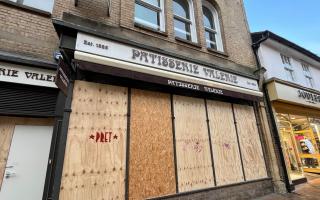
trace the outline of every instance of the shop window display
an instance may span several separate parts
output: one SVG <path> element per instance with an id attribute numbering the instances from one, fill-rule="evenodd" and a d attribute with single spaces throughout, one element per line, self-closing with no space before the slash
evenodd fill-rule
<path id="1" fill-rule="evenodd" d="M 294 180 L 299 179 L 304 177 L 303 173 L 302 164 L 299 155 L 298 147 L 296 141 L 296 139 L 293 133 L 293 128 L 290 119 L 289 115 L 285 114 L 279 114 L 277 115 L 278 121 L 279 131 L 281 142 L 282 147 L 285 160 L 288 173 L 289 173 L 291 180 Z"/>
<path id="2" fill-rule="evenodd" d="M 319 139 L 320 133 L 320 119 L 312 118 L 305 116 L 294 115 L 284 114 L 277 114 L 277 120 L 279 129 L 279 133 L 281 138 L 281 143 L 284 155 L 286 162 L 287 169 L 289 173 L 291 180 L 295 180 L 304 177 L 302 172 L 311 172 L 320 173 L 320 150 L 319 152 L 320 143 Z"/>

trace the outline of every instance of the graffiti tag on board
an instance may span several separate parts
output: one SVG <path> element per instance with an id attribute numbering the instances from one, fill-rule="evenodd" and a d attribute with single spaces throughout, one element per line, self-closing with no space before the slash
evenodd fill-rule
<path id="1" fill-rule="evenodd" d="M 91 134 L 89 137 L 89 139 L 95 141 L 97 143 L 109 143 L 113 141 L 114 140 L 118 140 L 119 136 L 116 134 L 112 132 L 96 132 L 95 134 Z"/>

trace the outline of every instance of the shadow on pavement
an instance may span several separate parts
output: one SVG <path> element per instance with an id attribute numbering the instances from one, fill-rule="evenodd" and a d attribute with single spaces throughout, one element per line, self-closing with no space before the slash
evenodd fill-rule
<path id="1" fill-rule="evenodd" d="M 308 180 L 308 183 L 303 184 L 299 185 L 296 186 L 296 190 L 292 193 L 284 194 L 272 194 L 262 197 L 261 197 L 254 200 L 320 200 L 320 174 L 313 174 L 308 173 L 306 176 Z"/>

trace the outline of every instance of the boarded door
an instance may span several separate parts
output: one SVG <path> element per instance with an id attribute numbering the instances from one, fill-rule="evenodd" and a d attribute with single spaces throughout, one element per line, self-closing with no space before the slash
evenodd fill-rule
<path id="1" fill-rule="evenodd" d="M 52 126 L 34 126 L 18 125 L 14 127 L 14 132 L 11 144 L 5 172 L 5 177 L 0 193 L 0 200 L 16 200 L 20 199 L 29 200 L 42 199 L 45 182 L 49 154 L 53 128 Z"/>
<path id="2" fill-rule="evenodd" d="M 208 132 L 206 118 L 206 113 L 204 101 L 203 99 L 199 99 L 174 95 L 174 100 L 175 131 L 176 142 L 177 168 L 179 192 L 189 191 L 199 189 L 206 188 L 214 186 L 214 182 L 211 158 Z"/>
<path id="3" fill-rule="evenodd" d="M 252 180 L 262 178 L 266 178 L 267 176 L 266 168 L 265 164 L 261 145 L 260 138 L 258 134 L 257 122 L 255 116 L 253 107 L 249 106 L 235 104 L 234 107 L 235 116 L 237 123 L 239 139 L 241 149 L 246 180 Z"/>
<path id="4" fill-rule="evenodd" d="M 18 125 L 31 125 L 48 126 L 52 126 L 55 120 L 48 118 L 43 119 L 39 118 L 26 118 L 10 117 L 0 116 L 0 189 L 1 191 L 1 187 L 4 176 L 5 169 L 7 162 L 8 157 L 15 126 Z"/>
<path id="5" fill-rule="evenodd" d="M 86 200 L 109 199 L 124 199 L 125 195 L 125 178 L 127 123 L 127 105 L 128 93 L 127 88 L 79 81 L 75 81 L 74 92 L 72 106 L 72 112 L 70 118 L 67 142 L 60 192 L 60 199 L 67 200 Z"/>
<path id="6" fill-rule="evenodd" d="M 170 95 L 156 92 L 152 92 L 132 89 L 131 104 L 131 117 L 130 140 L 130 149 L 129 192 L 129 199 L 133 199 L 135 200 L 172 194 L 176 192 L 173 143 Z"/>
<path id="7" fill-rule="evenodd" d="M 235 126 L 233 115 L 232 106 L 230 103 L 226 103 L 222 102 L 208 100 L 207 102 L 209 123 L 210 125 L 211 138 L 213 155 L 217 185 L 223 185 L 235 183 L 239 182 L 244 181 L 240 155 Z"/>

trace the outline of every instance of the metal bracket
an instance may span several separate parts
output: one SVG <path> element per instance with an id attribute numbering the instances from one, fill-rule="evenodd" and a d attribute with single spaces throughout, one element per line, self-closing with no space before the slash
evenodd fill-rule
<path id="1" fill-rule="evenodd" d="M 110 17 L 111 15 L 111 8 L 112 0 L 107 0 L 107 16 Z"/>

